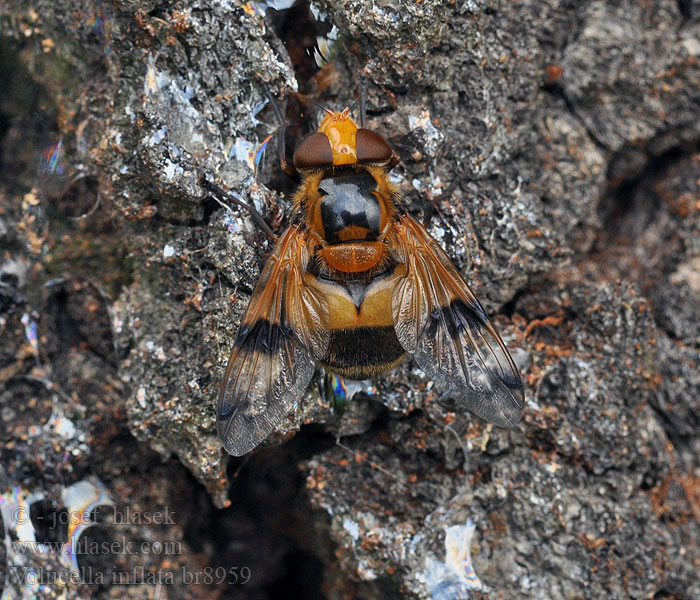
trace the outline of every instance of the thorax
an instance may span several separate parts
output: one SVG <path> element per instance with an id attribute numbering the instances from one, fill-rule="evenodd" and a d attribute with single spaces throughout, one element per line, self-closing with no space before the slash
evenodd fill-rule
<path id="1" fill-rule="evenodd" d="M 367 274 L 384 270 L 390 254 L 384 238 L 395 210 L 391 196 L 392 190 L 382 169 L 351 167 L 324 171 L 307 176 L 304 181 L 299 201 L 301 210 L 306 211 L 306 219 L 315 244 L 313 259 L 317 264 L 318 269 L 338 272 L 342 274 Z"/>

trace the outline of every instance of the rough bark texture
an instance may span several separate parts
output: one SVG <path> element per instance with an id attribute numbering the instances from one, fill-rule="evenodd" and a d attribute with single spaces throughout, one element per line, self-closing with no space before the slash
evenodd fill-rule
<path id="1" fill-rule="evenodd" d="M 0 551 L 8 598 L 29 594 L 44 598 L 129 597 L 316 598 L 700 598 L 700 40 L 700 3 L 694 0 L 352 1 L 324 0 L 279 12 L 262 2 L 11 1 L 0 6 L 0 501 L 6 545 Z M 526 379 L 528 405 L 522 423 L 512 430 L 498 430 L 467 414 L 449 412 L 411 361 L 354 399 L 339 419 L 312 384 L 295 415 L 252 456 L 232 460 L 222 452 L 214 427 L 215 398 L 237 327 L 271 243 L 230 197 L 213 197 L 210 182 L 253 204 L 279 233 L 292 188 L 262 163 L 256 173 L 248 157 L 279 125 L 265 95 L 279 98 L 290 120 L 314 120 L 314 102 L 340 110 L 359 97 L 361 71 L 368 75 L 368 123 L 390 140 L 402 157 L 393 180 L 416 212 L 433 205 L 432 231 L 496 320 Z M 90 502 L 115 504 L 80 536 L 81 543 L 116 543 L 108 552 L 89 549 L 76 559 L 84 582 L 51 576 L 67 572 L 70 559 L 42 548 L 22 553 L 12 540 L 66 541 L 66 527 L 52 526 Z M 459 526 L 479 582 L 446 567 L 446 528 Z M 125 510 L 142 516 L 166 508 L 175 515 L 167 522 L 114 524 Z M 322 34 L 334 39 L 321 72 L 307 53 Z M 65 493 L 79 481 L 88 486 L 78 500 Z M 275 162 L 272 141 L 265 162 Z"/>

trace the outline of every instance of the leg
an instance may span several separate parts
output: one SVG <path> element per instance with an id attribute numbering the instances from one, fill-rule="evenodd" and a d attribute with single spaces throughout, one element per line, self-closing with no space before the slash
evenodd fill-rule
<path id="1" fill-rule="evenodd" d="M 432 216 L 435 210 L 431 199 L 427 196 L 423 198 L 423 205 L 422 209 L 423 217 L 422 222 L 423 226 L 427 228 L 431 222 Z"/>
<path id="2" fill-rule="evenodd" d="M 230 207 L 221 200 L 224 199 L 230 201 L 235 205 L 247 210 L 258 227 L 269 237 L 275 242 L 278 238 L 267 223 L 253 205 L 245 201 L 237 194 L 231 191 L 225 190 L 217 184 L 203 178 L 200 182 L 203 187 L 212 193 L 212 197 L 222 206 L 230 210 Z"/>
<path id="3" fill-rule="evenodd" d="M 277 141 L 280 166 L 283 172 L 290 176 L 295 178 L 298 177 L 297 171 L 291 162 L 287 160 L 286 145 L 286 139 L 287 125 L 278 104 L 272 95 L 266 92 L 267 97 L 272 106 L 279 125 L 277 133 Z"/>

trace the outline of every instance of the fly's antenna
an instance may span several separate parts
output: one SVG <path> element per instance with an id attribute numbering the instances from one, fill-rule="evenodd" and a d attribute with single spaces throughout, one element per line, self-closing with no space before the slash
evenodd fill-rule
<path id="1" fill-rule="evenodd" d="M 315 106 L 319 109 L 325 112 L 327 115 L 331 116 L 335 113 L 334 112 L 321 105 L 317 103 L 314 103 Z"/>
<path id="2" fill-rule="evenodd" d="M 271 105 L 272 105 L 279 127 L 286 127 L 286 121 L 276 100 L 272 95 L 267 88 L 263 88 L 265 92 L 265 95 Z"/>
<path id="3" fill-rule="evenodd" d="M 349 109 L 352 112 L 359 103 L 360 107 L 360 128 L 366 128 L 366 112 L 367 90 L 368 86 L 367 81 L 365 74 L 360 75 L 361 83 L 360 97 L 353 102 Z"/>

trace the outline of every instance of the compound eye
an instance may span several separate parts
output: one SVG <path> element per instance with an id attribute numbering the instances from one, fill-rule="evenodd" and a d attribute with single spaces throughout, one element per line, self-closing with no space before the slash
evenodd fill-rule
<path id="1" fill-rule="evenodd" d="M 388 163 L 392 158 L 394 154 L 392 148 L 383 137 L 371 130 L 359 128 L 356 134 L 356 150 L 358 162 L 363 163 L 380 163 L 378 164 Z"/>
<path id="2" fill-rule="evenodd" d="M 328 167 L 333 165 L 333 156 L 329 138 L 323 133 L 317 132 L 308 136 L 302 141 L 294 152 L 293 161 L 295 168 L 300 169 L 304 169 Z"/>

